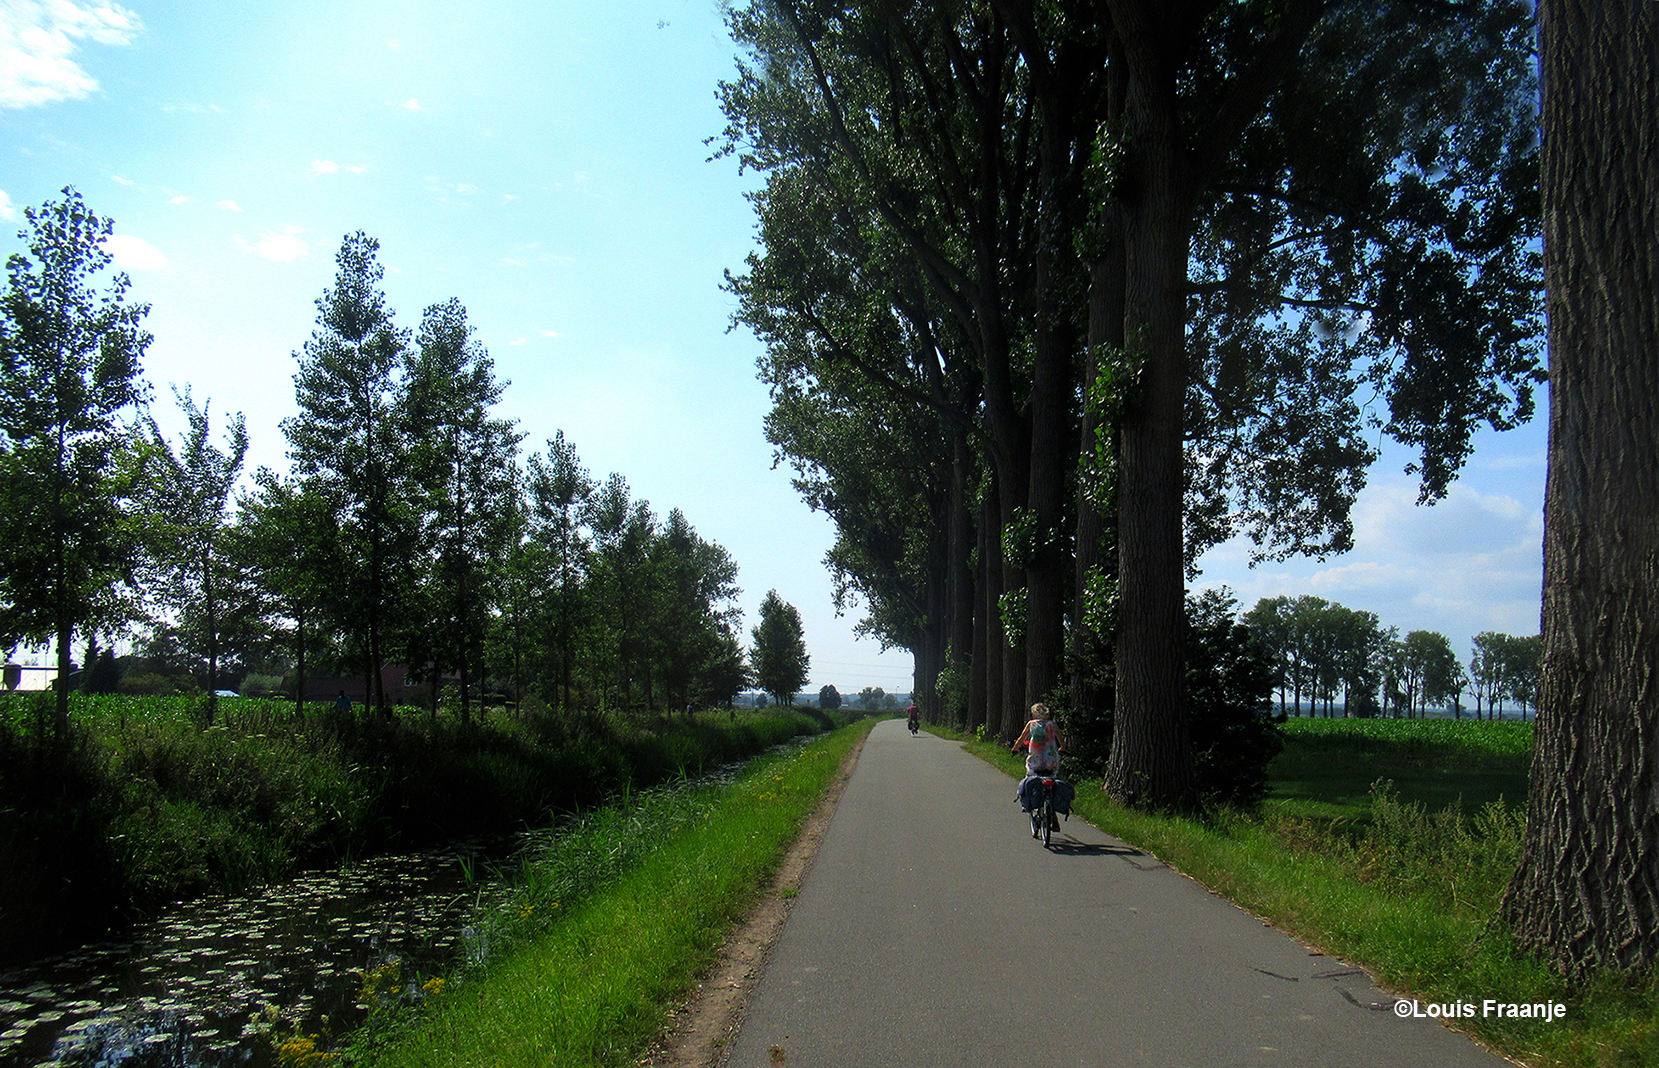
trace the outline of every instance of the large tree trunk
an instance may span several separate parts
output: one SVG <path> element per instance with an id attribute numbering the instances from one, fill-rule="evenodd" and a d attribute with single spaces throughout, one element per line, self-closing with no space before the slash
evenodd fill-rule
<path id="1" fill-rule="evenodd" d="M 1031 413 L 1031 445 L 1028 501 L 1035 529 L 1034 550 L 1026 572 L 1027 614 L 1024 641 L 1024 707 L 1044 699 L 1060 680 L 1064 642 L 1065 601 L 1070 555 L 1063 523 L 1068 470 L 1075 464 L 1075 434 L 1071 400 L 1076 388 L 1069 352 L 1075 338 L 1055 325 L 1040 321 L 1035 334 L 1035 377 L 1027 404 Z M 1039 291 L 1049 306 L 1038 313 L 1041 321 L 1061 315 L 1060 295 L 1047 291 L 1057 287 L 1039 282 Z M 1040 264 L 1038 273 L 1046 277 L 1052 268 Z M 1039 264 L 1048 257 L 1039 253 Z"/>
<path id="2" fill-rule="evenodd" d="M 1193 770 L 1183 682 L 1183 410 L 1187 378 L 1184 338 L 1186 263 L 1192 211 L 1177 125 L 1178 105 L 1173 65 L 1131 71 L 1127 105 L 1129 155 L 1124 196 L 1126 338 L 1140 374 L 1124 405 L 1119 441 L 1118 529 L 1120 610 L 1116 647 L 1116 708 L 1113 737 L 1103 788 L 1122 803 L 1185 808 L 1193 796 Z"/>
<path id="3" fill-rule="evenodd" d="M 1003 591 L 1003 555 L 1001 549 L 1000 504 L 993 479 L 982 510 L 981 531 L 982 537 L 981 552 L 985 576 L 983 601 L 986 678 L 985 717 L 985 738 L 994 739 L 1001 737 L 1006 719 L 1004 693 L 1005 645 L 1000 613 L 1000 601 Z"/>
<path id="4" fill-rule="evenodd" d="M 1543 657 L 1525 846 L 1502 910 L 1522 944 L 1541 952 L 1558 972 L 1577 980 L 1602 966 L 1636 970 L 1659 962 L 1659 690 L 1652 677 L 1659 660 L 1659 525 L 1653 520 L 1659 491 L 1659 299 L 1659 83 L 1659 4 L 1634 0 L 1542 0 L 1540 12 L 1543 107 L 1543 186 L 1550 359 L 1550 448 L 1545 503 Z"/>
<path id="5" fill-rule="evenodd" d="M 1073 674 L 1070 680 L 1070 699 L 1073 710 L 1086 716 L 1096 710 L 1103 698 L 1095 675 L 1097 666 L 1106 658 L 1106 637 L 1087 626 L 1087 594 L 1092 583 L 1112 561 L 1108 561 L 1107 526 L 1099 507 L 1079 478 L 1074 564 L 1075 578 L 1070 653 Z M 1121 235 L 1114 233 L 1102 259 L 1090 266 L 1089 315 L 1083 385 L 1086 394 L 1099 374 L 1099 357 L 1104 349 L 1121 349 L 1124 339 L 1124 259 Z M 1093 405 L 1084 403 L 1079 444 L 1081 454 L 1092 455 L 1100 432 L 1115 433 L 1115 427 L 1101 427 Z"/>
<path id="6" fill-rule="evenodd" d="M 975 540 L 974 514 L 970 506 L 969 487 L 974 466 L 971 446 L 962 431 L 952 433 L 953 453 L 948 550 L 949 618 L 948 662 L 954 670 L 971 669 L 975 642 L 976 594 L 972 559 Z M 970 709 L 953 709 L 951 726 L 971 728 L 973 717 Z M 954 721 L 959 713 L 963 722 Z"/>
<path id="7" fill-rule="evenodd" d="M 990 590 L 994 584 L 991 579 L 990 554 L 986 539 L 988 506 L 981 505 L 976 520 L 977 554 L 972 658 L 970 665 L 967 732 L 972 733 L 976 727 L 987 726 L 990 695 L 994 687 L 1000 687 L 1000 676 L 993 683 L 990 669 L 992 658 L 990 638 Z"/>

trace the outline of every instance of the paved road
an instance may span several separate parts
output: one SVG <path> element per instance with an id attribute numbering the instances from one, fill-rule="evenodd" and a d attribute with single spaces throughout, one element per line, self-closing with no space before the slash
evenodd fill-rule
<path id="1" fill-rule="evenodd" d="M 1355 969 L 1310 951 L 1157 862 L 1073 817 L 1048 852 L 1033 839 L 1013 797 L 1013 781 L 951 743 L 925 734 L 913 739 L 897 719 L 872 732 L 750 1004 L 728 1068 L 926 1068 L 1042 1068 L 1046 1066 L 1288 1066 L 1498 1068 L 1509 1063 L 1430 1020 L 1398 1020 L 1388 998 Z"/>

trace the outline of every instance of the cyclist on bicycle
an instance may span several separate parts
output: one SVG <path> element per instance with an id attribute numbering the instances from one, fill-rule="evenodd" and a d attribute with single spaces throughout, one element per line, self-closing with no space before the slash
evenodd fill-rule
<path id="1" fill-rule="evenodd" d="M 1026 748 L 1026 779 L 1021 781 L 1016 797 L 1024 800 L 1027 781 L 1039 775 L 1058 778 L 1059 757 L 1063 747 L 1063 738 L 1058 725 L 1049 715 L 1049 711 L 1043 703 L 1036 703 L 1030 709 L 1031 716 L 1012 746 L 1016 750 Z"/>
<path id="2" fill-rule="evenodd" d="M 919 727 L 919 708 L 913 703 L 908 706 L 907 712 L 908 714 L 907 727 L 913 734 L 917 732 Z"/>

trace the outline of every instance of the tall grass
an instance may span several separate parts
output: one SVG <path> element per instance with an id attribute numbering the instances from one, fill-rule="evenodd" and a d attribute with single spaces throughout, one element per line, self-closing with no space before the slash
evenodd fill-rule
<path id="1" fill-rule="evenodd" d="M 530 858 L 514 889 L 476 928 L 492 934 L 477 963 L 430 1000 L 416 1022 L 368 1030 L 347 1059 L 387 1066 L 524 1065 L 594 1068 L 636 1063 L 639 1052 L 663 1027 L 667 1006 L 712 958 L 724 934 L 748 906 L 834 778 L 849 748 L 874 724 L 867 720 L 819 740 L 794 755 L 758 760 L 729 788 L 665 793 L 594 817 L 569 834 L 550 839 Z"/>
<path id="2" fill-rule="evenodd" d="M 205 729 L 199 698 L 73 695 L 70 732 L 59 738 L 30 699 L 0 700 L 0 856 L 0 958 L 25 956 L 103 933 L 181 896 L 244 888 L 284 877 L 305 866 L 480 833 L 539 826 L 558 813 L 591 809 L 609 797 L 703 771 L 821 726 L 816 718 L 789 710 L 709 718 L 695 726 L 612 715 L 510 715 L 498 710 L 469 724 L 412 710 L 388 718 L 322 710 L 297 718 L 285 702 L 243 699 L 221 702 L 218 722 Z"/>

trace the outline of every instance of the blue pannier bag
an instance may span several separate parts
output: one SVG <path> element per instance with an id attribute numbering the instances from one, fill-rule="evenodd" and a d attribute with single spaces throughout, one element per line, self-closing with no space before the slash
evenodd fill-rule
<path id="1" fill-rule="evenodd" d="M 1070 805 L 1075 796 L 1075 787 L 1067 781 L 1057 779 L 1054 788 L 1054 809 L 1061 814 L 1069 815 Z"/>
<path id="2" fill-rule="evenodd" d="M 1032 776 L 1022 781 L 1020 789 L 1020 803 L 1024 809 L 1033 809 L 1041 802 L 1041 776 Z M 1069 807 L 1075 796 L 1075 788 L 1066 780 L 1056 779 L 1053 794 L 1054 807 L 1056 812 L 1069 815 Z"/>

